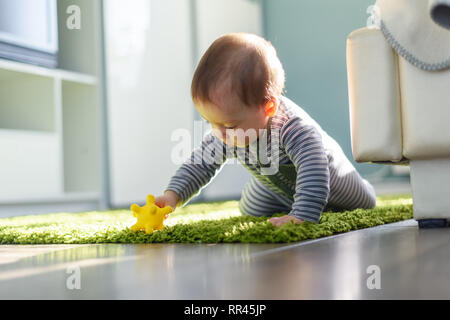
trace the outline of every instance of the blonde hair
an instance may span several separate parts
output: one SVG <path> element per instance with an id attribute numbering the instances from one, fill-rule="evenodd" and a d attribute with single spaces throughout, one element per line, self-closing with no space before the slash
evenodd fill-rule
<path id="1" fill-rule="evenodd" d="M 193 101 L 212 102 L 213 92 L 220 88 L 228 88 L 228 93 L 235 94 L 246 106 L 258 106 L 274 97 L 278 98 L 283 93 L 285 82 L 285 72 L 273 46 L 270 42 L 256 35 L 245 33 L 232 33 L 221 36 L 213 42 L 202 57 L 195 71 L 191 86 L 191 93 Z"/>

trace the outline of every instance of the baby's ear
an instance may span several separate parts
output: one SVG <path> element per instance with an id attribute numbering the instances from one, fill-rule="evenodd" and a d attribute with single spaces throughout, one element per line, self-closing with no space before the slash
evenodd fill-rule
<path id="1" fill-rule="evenodd" d="M 273 117 L 277 110 L 277 105 L 275 99 L 271 99 L 271 100 L 266 101 L 264 105 L 265 112 L 267 117 Z"/>

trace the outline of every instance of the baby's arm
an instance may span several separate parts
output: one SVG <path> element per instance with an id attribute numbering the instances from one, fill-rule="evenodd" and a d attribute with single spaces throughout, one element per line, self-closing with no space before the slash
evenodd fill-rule
<path id="1" fill-rule="evenodd" d="M 184 206 L 192 198 L 200 193 L 201 189 L 213 178 L 218 170 L 219 170 L 226 160 L 226 149 L 225 144 L 210 132 L 205 137 L 202 142 L 201 146 L 194 149 L 189 159 L 186 160 L 177 170 L 175 174 L 171 179 L 167 187 L 164 191 L 166 193 L 171 191 L 176 193 L 179 199 L 177 206 Z"/>
<path id="2" fill-rule="evenodd" d="M 330 178 L 328 164 L 328 160 L 319 131 L 312 125 L 304 123 L 300 118 L 291 118 L 283 127 L 280 132 L 282 145 L 283 145 L 288 156 L 295 166 L 297 170 L 296 190 L 294 196 L 294 201 L 291 211 L 289 215 L 305 221 L 319 222 L 320 216 L 327 203 L 330 190 L 329 182 Z"/>

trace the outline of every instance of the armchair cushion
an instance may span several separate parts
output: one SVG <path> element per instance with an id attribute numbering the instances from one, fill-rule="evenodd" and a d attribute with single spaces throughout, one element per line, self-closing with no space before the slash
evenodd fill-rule
<path id="1" fill-rule="evenodd" d="M 362 28 L 351 33 L 347 40 L 347 63 L 352 151 L 355 161 L 360 162 L 390 161 L 395 162 L 402 160 L 402 130 L 400 108 L 400 99 L 397 68 L 397 57 L 392 48 L 386 41 L 380 30 L 376 29 Z"/>
<path id="2" fill-rule="evenodd" d="M 399 75 L 402 106 L 401 107 L 402 113 L 403 155 L 409 159 L 429 159 L 433 158 L 450 157 L 450 127 L 448 123 L 450 116 L 450 69 L 432 72 L 424 71 L 413 66 L 400 56 L 399 61 Z"/>

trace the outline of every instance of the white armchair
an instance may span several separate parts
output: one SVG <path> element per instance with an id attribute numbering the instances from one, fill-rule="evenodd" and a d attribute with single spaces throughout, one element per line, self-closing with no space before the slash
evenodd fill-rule
<path id="1" fill-rule="evenodd" d="M 446 226 L 450 215 L 450 67 L 444 66 L 433 71 L 425 70 L 412 61 L 409 53 L 395 47 L 387 38 L 383 23 L 381 28 L 363 28 L 352 32 L 347 39 L 347 62 L 352 152 L 356 162 L 366 162 L 399 165 L 410 165 L 414 218 L 419 221 L 419 227 Z M 448 35 L 450 40 L 450 32 L 442 28 Z"/>

